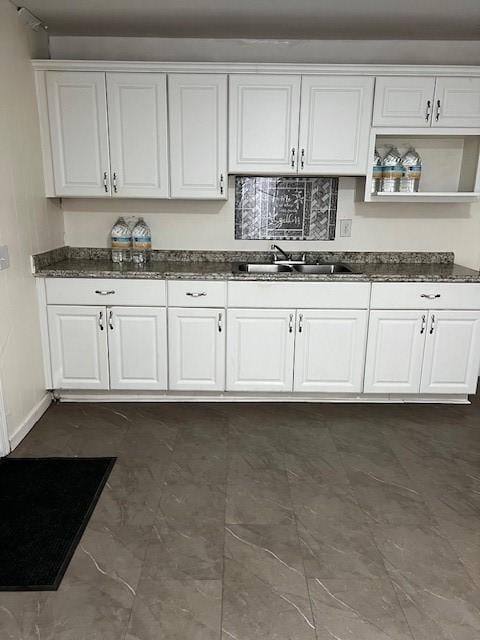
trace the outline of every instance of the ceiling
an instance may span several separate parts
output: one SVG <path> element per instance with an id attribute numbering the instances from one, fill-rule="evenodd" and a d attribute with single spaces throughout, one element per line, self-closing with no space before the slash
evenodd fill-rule
<path id="1" fill-rule="evenodd" d="M 272 39 L 399 39 L 478 40 L 480 36 L 480 0 L 24 0 L 23 4 L 46 24 L 53 35 L 92 35 Z"/>

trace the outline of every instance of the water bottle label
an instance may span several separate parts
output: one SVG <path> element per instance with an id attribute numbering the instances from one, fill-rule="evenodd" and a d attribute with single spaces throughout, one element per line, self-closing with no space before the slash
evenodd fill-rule
<path id="1" fill-rule="evenodd" d="M 397 165 L 393 166 L 383 166 L 383 177 L 390 179 L 399 179 L 403 176 L 404 170 L 403 165 Z"/>
<path id="2" fill-rule="evenodd" d="M 380 178 L 382 175 L 383 171 L 383 167 L 380 165 L 374 165 L 373 168 L 373 177 L 376 178 Z"/>
<path id="3" fill-rule="evenodd" d="M 409 178 L 410 179 L 420 179 L 421 176 L 422 166 L 419 164 L 415 165 L 413 165 L 405 167 L 405 177 Z"/>
<path id="4" fill-rule="evenodd" d="M 111 241 L 111 247 L 114 249 L 129 249 L 131 245 L 131 243 L 130 238 L 126 237 L 114 236 L 112 236 Z"/>

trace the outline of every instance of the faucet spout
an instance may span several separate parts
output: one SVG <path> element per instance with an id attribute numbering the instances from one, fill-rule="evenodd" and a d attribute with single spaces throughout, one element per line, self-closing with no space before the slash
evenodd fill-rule
<path id="1" fill-rule="evenodd" d="M 291 261 L 291 256 L 284 251 L 283 249 L 276 244 L 271 244 L 271 249 L 274 253 L 274 261 L 277 261 L 275 251 L 277 251 L 285 257 L 283 258 L 287 261 Z"/>

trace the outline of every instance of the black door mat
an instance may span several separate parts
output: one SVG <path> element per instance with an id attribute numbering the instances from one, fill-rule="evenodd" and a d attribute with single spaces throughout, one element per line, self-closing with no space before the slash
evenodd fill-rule
<path id="1" fill-rule="evenodd" d="M 36 591 L 57 590 L 70 561 L 91 516 L 115 462 L 116 458 L 75 458 L 0 458 L 0 591 Z"/>

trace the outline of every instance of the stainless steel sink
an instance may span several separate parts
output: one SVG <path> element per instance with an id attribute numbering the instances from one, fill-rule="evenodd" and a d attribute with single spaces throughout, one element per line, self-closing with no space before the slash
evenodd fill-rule
<path id="1" fill-rule="evenodd" d="M 268 264 L 252 263 L 243 263 L 238 266 L 239 271 L 250 273 L 273 273 L 288 272 L 292 272 L 292 268 L 288 265 L 282 264 L 266 263 Z"/>
<path id="2" fill-rule="evenodd" d="M 330 263 L 328 264 L 305 264 L 295 265 L 294 269 L 299 272 L 309 274 L 325 274 L 346 273 L 350 273 L 351 269 L 347 266 L 343 264 L 339 263 Z"/>

